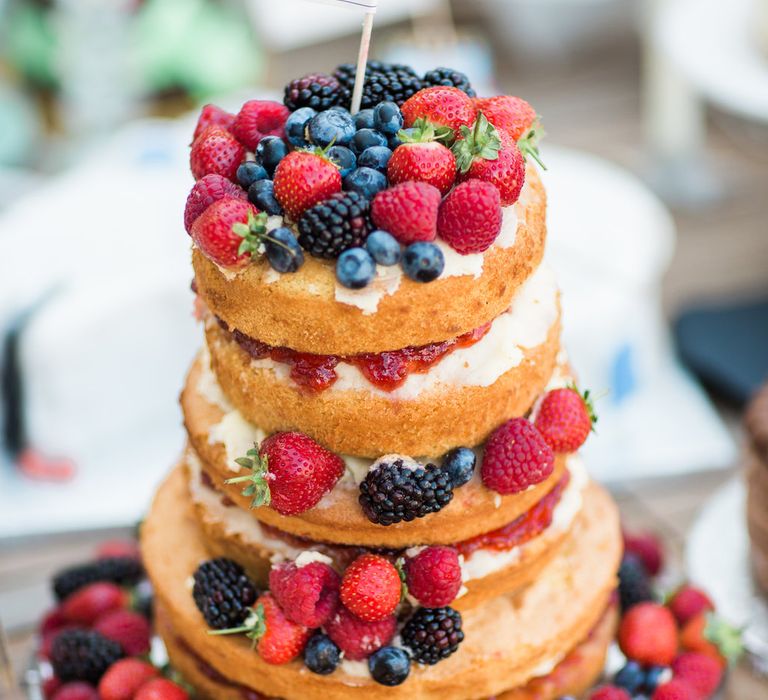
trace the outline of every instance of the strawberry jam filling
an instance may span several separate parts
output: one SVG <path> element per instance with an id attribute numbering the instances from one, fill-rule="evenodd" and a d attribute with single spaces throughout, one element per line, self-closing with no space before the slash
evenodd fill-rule
<path id="1" fill-rule="evenodd" d="M 218 320 L 221 327 L 230 332 L 232 338 L 255 360 L 268 359 L 291 366 L 290 376 L 301 388 L 314 392 L 321 392 L 332 386 L 338 378 L 336 367 L 341 361 L 354 365 L 372 385 L 384 391 L 391 392 L 404 384 L 410 374 L 422 374 L 427 372 L 447 355 L 460 348 L 470 347 L 483 338 L 490 328 L 490 322 L 469 332 L 450 340 L 378 353 L 368 353 L 348 356 L 320 355 L 298 352 L 288 348 L 271 346 L 250 337 L 237 330 L 229 331 L 224 321 Z"/>

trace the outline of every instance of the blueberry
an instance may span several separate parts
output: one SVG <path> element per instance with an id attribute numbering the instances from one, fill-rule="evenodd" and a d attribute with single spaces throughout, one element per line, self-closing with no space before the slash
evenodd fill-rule
<path id="1" fill-rule="evenodd" d="M 398 134 L 395 134 L 388 137 L 387 142 L 388 148 L 393 151 L 400 145 L 403 144 Z"/>
<path id="2" fill-rule="evenodd" d="M 397 686 L 406 680 L 410 671 L 410 657 L 403 649 L 390 646 L 380 648 L 368 658 L 369 670 L 373 679 L 380 684 L 387 686 Z"/>
<path id="3" fill-rule="evenodd" d="M 343 181 L 343 189 L 347 191 L 357 191 L 368 200 L 372 200 L 377 193 L 387 187 L 387 181 L 384 174 L 371 168 L 365 167 L 361 167 L 351 172 Z"/>
<path id="4" fill-rule="evenodd" d="M 321 633 L 318 633 L 309 639 L 304 650 L 304 662 L 308 669 L 316 674 L 325 675 L 331 674 L 336 668 L 340 662 L 340 651 L 336 644 L 326 635 Z"/>
<path id="5" fill-rule="evenodd" d="M 252 203 L 260 210 L 265 212 L 270 215 L 283 215 L 283 209 L 274 196 L 274 186 L 272 180 L 258 180 L 251 185 L 248 190 L 248 200 Z"/>
<path id="6" fill-rule="evenodd" d="M 364 128 L 357 131 L 354 135 L 349 146 L 354 153 L 358 155 L 368 148 L 375 146 L 387 146 L 388 142 L 386 136 L 370 128 Z"/>
<path id="7" fill-rule="evenodd" d="M 316 115 L 308 122 L 307 129 L 310 140 L 315 144 L 324 148 L 330 144 L 339 145 L 345 145 L 349 143 L 355 134 L 354 120 L 348 112 L 331 109 Z"/>
<path id="8" fill-rule="evenodd" d="M 351 289 L 360 289 L 368 285 L 373 279 L 375 272 L 375 262 L 368 252 L 364 248 L 358 247 L 353 247 L 342 252 L 337 261 L 336 268 L 336 276 L 340 284 Z"/>
<path id="9" fill-rule="evenodd" d="M 476 455 L 472 450 L 466 447 L 459 447 L 451 450 L 443 456 L 442 468 L 449 476 L 454 488 L 462 486 L 470 481 L 474 473 L 476 464 Z"/>
<path id="10" fill-rule="evenodd" d="M 349 148 L 342 146 L 333 146 L 327 151 L 327 156 L 335 163 L 339 166 L 341 178 L 345 177 L 356 168 L 357 162 L 356 156 Z"/>
<path id="11" fill-rule="evenodd" d="M 639 691 L 643 685 L 645 680 L 645 673 L 641 665 L 635 661 L 629 660 L 626 665 L 617 672 L 614 678 L 614 684 L 626 690 L 631 696 Z"/>
<path id="12" fill-rule="evenodd" d="M 245 161 L 237 168 L 236 175 L 239 184 L 246 190 L 256 181 L 267 179 L 269 176 L 263 165 L 254 161 Z"/>
<path id="13" fill-rule="evenodd" d="M 374 129 L 374 120 L 373 109 L 361 109 L 354 117 L 356 129 Z"/>
<path id="14" fill-rule="evenodd" d="M 359 156 L 357 162 L 360 167 L 369 167 L 378 170 L 382 172 L 386 172 L 387 165 L 392 155 L 392 151 L 388 148 L 383 146 L 374 146 L 364 150 Z"/>
<path id="15" fill-rule="evenodd" d="M 304 262 L 303 252 L 293 232 L 288 227 L 281 227 L 269 231 L 265 240 L 265 254 L 271 266 L 277 271 L 283 273 L 296 272 Z"/>
<path id="16" fill-rule="evenodd" d="M 397 133 L 403 127 L 403 117 L 397 103 L 386 101 L 377 104 L 374 110 L 374 128 L 378 131 L 389 136 Z"/>
<path id="17" fill-rule="evenodd" d="M 255 154 L 257 161 L 263 165 L 271 177 L 274 173 L 275 169 L 279 163 L 288 153 L 288 147 L 284 140 L 277 136 L 265 136 L 257 145 Z"/>
<path id="18" fill-rule="evenodd" d="M 305 136 L 305 128 L 309 120 L 317 114 L 315 110 L 309 107 L 302 107 L 291 113 L 286 120 L 285 127 L 286 138 L 291 145 L 302 147 L 307 146 L 308 142 Z"/>
<path id="19" fill-rule="evenodd" d="M 645 670 L 645 674 L 643 684 L 643 691 L 648 694 L 653 694 L 657 687 L 671 678 L 671 673 L 669 669 L 661 666 L 651 666 Z"/>
<path id="20" fill-rule="evenodd" d="M 400 243 L 388 232 L 381 230 L 375 230 L 367 237 L 365 245 L 366 248 L 377 264 L 388 266 L 394 265 L 399 262 L 401 254 Z"/>
<path id="21" fill-rule="evenodd" d="M 416 242 L 406 247 L 402 260 L 402 266 L 405 273 L 410 279 L 420 282 L 430 282 L 439 277 L 444 268 L 444 257 L 442 252 L 435 244 L 428 242 Z"/>

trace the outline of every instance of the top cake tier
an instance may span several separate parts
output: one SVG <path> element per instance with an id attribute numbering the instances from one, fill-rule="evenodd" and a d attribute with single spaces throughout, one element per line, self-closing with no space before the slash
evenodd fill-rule
<path id="1" fill-rule="evenodd" d="M 343 80 L 312 74 L 287 86 L 284 103 L 251 99 L 235 116 L 209 104 L 203 109 L 194 134 L 190 162 L 196 181 L 185 207 L 185 226 L 192 239 L 196 289 L 208 310 L 226 329 L 273 348 L 313 354 L 346 356 L 390 351 L 451 340 L 486 325 L 509 308 L 515 295 L 541 262 L 546 236 L 544 191 L 536 170 L 525 157 L 538 158 L 536 143 L 539 131 L 537 114 L 527 102 L 514 96 L 478 98 L 465 78 L 455 81 L 443 70 L 440 85 L 418 80 L 408 88 L 385 83 L 380 64 L 368 65 L 365 84 L 387 89 L 366 93 L 362 110 L 353 116 L 348 110 L 350 96 Z"/>

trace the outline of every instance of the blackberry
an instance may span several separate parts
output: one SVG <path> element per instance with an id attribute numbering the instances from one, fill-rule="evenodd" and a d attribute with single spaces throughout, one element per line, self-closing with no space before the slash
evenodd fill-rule
<path id="1" fill-rule="evenodd" d="M 249 614 L 248 608 L 256 601 L 257 593 L 255 585 L 247 576 L 241 566 L 232 560 L 223 557 L 209 560 L 200 565 L 194 573 L 193 599 L 209 626 L 214 629 L 227 629 L 240 626 Z"/>
<path id="2" fill-rule="evenodd" d="M 368 200 L 356 191 L 336 193 L 305 211 L 298 224 L 299 235 L 298 240 L 302 247 L 315 257 L 330 259 L 338 258 L 341 253 L 350 248 L 362 246 L 372 228 L 370 217 Z"/>
<path id="3" fill-rule="evenodd" d="M 406 623 L 402 631 L 402 641 L 404 646 L 410 650 L 413 656 L 419 663 L 433 665 L 453 654 L 464 639 L 461 614 L 449 606 L 440 608 L 419 608 Z"/>
<path id="4" fill-rule="evenodd" d="M 384 101 L 391 101 L 400 106 L 410 97 L 423 87 L 421 79 L 411 67 L 401 64 L 386 63 L 378 61 L 368 61 L 361 102 L 361 109 L 371 108 Z M 356 68 L 355 64 L 343 64 L 338 66 L 334 74 L 346 93 L 345 98 L 349 100 L 353 90 L 355 80 Z"/>
<path id="5" fill-rule="evenodd" d="M 53 579 L 52 586 L 57 600 L 62 600 L 81 588 L 97 581 L 106 581 L 129 586 L 136 584 L 144 575 L 143 567 L 137 559 L 130 557 L 108 557 L 84 564 L 68 568 L 57 573 Z"/>
<path id="6" fill-rule="evenodd" d="M 121 645 L 117 642 L 107 638 L 98 632 L 91 630 L 71 629 L 58 633 L 52 645 L 50 659 L 55 676 L 64 682 L 73 681 L 83 681 L 96 685 L 107 669 L 124 655 Z"/>
<path id="7" fill-rule="evenodd" d="M 345 90 L 341 87 L 340 82 L 336 77 L 318 73 L 310 74 L 292 81 L 285 87 L 283 103 L 291 112 L 303 107 L 309 107 L 317 111 L 323 111 L 340 104 L 349 98 Z"/>
<path id="8" fill-rule="evenodd" d="M 452 500 L 453 493 L 450 475 L 433 464 L 411 466 L 404 463 L 402 459 L 397 459 L 391 462 L 382 462 L 373 470 L 368 473 L 360 485 L 359 503 L 370 521 L 383 525 L 389 525 L 403 521 L 409 522 L 440 510 Z"/>
<path id="9" fill-rule="evenodd" d="M 630 608 L 639 603 L 654 600 L 654 595 L 650 579 L 646 570 L 639 558 L 631 554 L 626 554 L 622 561 L 618 572 L 619 584 L 619 595 L 622 612 L 626 612 Z"/>
<path id="10" fill-rule="evenodd" d="M 423 87 L 442 86 L 453 86 L 463 91 L 470 97 L 475 97 L 477 92 L 472 88 L 468 78 L 464 73 L 450 68 L 440 67 L 426 73 L 422 79 Z"/>

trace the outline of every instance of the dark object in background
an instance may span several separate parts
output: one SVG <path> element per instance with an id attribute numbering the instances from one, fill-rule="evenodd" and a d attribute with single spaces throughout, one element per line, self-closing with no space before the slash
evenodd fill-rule
<path id="1" fill-rule="evenodd" d="M 760 300 L 697 308 L 684 312 L 675 323 L 674 334 L 681 359 L 706 385 L 724 398 L 743 406 L 749 398 L 768 377 L 768 297 Z"/>

